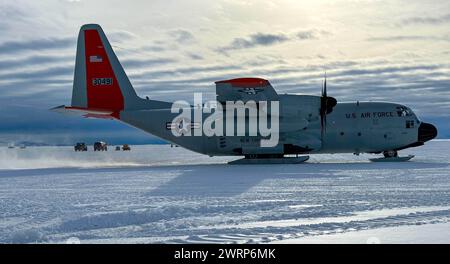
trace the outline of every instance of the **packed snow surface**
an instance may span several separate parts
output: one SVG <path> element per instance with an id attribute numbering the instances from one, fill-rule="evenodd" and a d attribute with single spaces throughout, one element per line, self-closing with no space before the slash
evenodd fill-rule
<path id="1" fill-rule="evenodd" d="M 93 152 L 91 145 L 88 152 L 74 152 L 72 147 L 35 147 L 9 149 L 5 147 L 0 148 L 0 243 L 217 243 L 450 243 L 450 141 L 436 139 L 422 147 L 400 151 L 401 155 L 415 154 L 415 158 L 408 162 L 390 163 L 372 163 L 367 160 L 375 155 L 354 156 L 350 154 L 312 155 L 308 163 L 293 165 L 227 165 L 226 162 L 237 157 L 209 157 L 168 145 L 131 146 L 131 152 L 117 151 L 111 146 L 108 152 Z"/>

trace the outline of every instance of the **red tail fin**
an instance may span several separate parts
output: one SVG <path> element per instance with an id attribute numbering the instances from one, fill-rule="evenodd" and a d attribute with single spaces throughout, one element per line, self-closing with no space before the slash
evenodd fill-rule
<path id="1" fill-rule="evenodd" d="M 97 30 L 93 29 L 84 30 L 85 51 L 86 73 L 87 105 L 87 108 L 94 109 L 106 109 L 119 112 L 124 109 L 124 99 L 118 82 L 99 34 Z"/>
<path id="2" fill-rule="evenodd" d="M 133 108 L 140 99 L 136 94 L 131 84 L 104 33 L 100 26 L 95 24 L 89 24 L 81 27 L 78 38 L 74 82 L 72 97 L 72 107 L 75 109 L 83 109 L 87 110 L 113 112 L 112 116 L 118 118 L 121 110 Z"/>

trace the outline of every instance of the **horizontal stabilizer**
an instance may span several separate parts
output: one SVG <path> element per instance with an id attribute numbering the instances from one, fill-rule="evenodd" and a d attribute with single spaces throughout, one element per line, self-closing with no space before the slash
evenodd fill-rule
<path id="1" fill-rule="evenodd" d="M 59 106 L 58 106 L 51 109 L 50 110 L 55 112 L 67 115 L 76 116 L 81 116 L 87 118 L 97 118 L 108 119 L 112 119 L 116 118 L 115 115 L 114 111 L 112 111 L 101 109 L 92 109 L 76 107 L 70 107 L 63 105 Z"/>

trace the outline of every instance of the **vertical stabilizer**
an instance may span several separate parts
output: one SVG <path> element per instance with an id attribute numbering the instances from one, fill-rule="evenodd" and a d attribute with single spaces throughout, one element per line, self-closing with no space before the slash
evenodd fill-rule
<path id="1" fill-rule="evenodd" d="M 72 97 L 72 107 L 96 110 L 108 110 L 118 114 L 124 109 L 131 108 L 139 99 L 128 78 L 125 72 L 100 26 L 96 24 L 88 24 L 81 27 L 78 38 L 75 70 Z"/>

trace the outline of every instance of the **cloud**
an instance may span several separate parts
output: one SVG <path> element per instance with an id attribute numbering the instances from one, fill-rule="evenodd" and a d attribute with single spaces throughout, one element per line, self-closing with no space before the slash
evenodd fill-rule
<path id="1" fill-rule="evenodd" d="M 156 45 L 155 44 L 147 45 L 142 45 L 134 46 L 129 44 L 124 46 L 120 45 L 116 45 L 115 43 L 111 42 L 111 45 L 116 54 L 119 58 L 120 59 L 123 57 L 132 58 L 138 60 L 137 57 L 141 58 L 144 57 L 154 56 L 156 52 L 158 56 L 164 52 L 170 51 L 170 50 L 167 45 L 160 44 Z"/>
<path id="2" fill-rule="evenodd" d="M 329 32 L 324 30 L 311 29 L 313 30 L 307 30 L 299 31 L 296 35 L 297 39 L 301 40 L 318 39 L 322 36 L 328 36 L 332 34 L 332 33 Z"/>
<path id="3" fill-rule="evenodd" d="M 206 65 L 208 66 L 186 67 L 182 67 L 170 69 L 162 70 L 150 70 L 130 75 L 131 77 L 136 79 L 141 82 L 154 82 L 154 79 L 166 81 L 166 79 L 168 83 L 177 83 L 177 77 L 182 77 L 181 80 L 185 81 L 189 78 L 194 80 L 194 82 L 202 79 L 200 76 L 207 74 L 222 75 L 220 74 L 224 72 L 237 71 L 242 69 L 242 66 L 224 65 Z M 212 84 L 216 79 L 211 76 L 210 79 Z"/>
<path id="4" fill-rule="evenodd" d="M 73 62 L 75 58 L 74 56 L 66 56 L 44 55 L 34 55 L 23 58 L 13 59 L 6 59 L 0 60 L 0 71 L 5 70 L 11 70 L 19 68 L 30 67 L 39 67 L 46 66 L 50 64 L 62 63 Z"/>
<path id="5" fill-rule="evenodd" d="M 57 77 L 64 76 L 68 76 L 72 75 L 74 70 L 74 66 L 72 65 L 67 65 L 63 66 L 60 66 L 48 67 L 34 71 L 19 71 L 12 73 L 0 74 L 0 79 L 4 80 L 9 79 L 7 80 L 16 79 L 24 80 L 27 79 L 51 79 Z"/>
<path id="6" fill-rule="evenodd" d="M 222 53 L 226 55 L 228 51 L 246 49 L 252 48 L 260 46 L 269 46 L 295 40 L 313 40 L 321 38 L 321 37 L 331 35 L 331 33 L 327 31 L 315 29 L 309 30 L 303 30 L 296 33 L 293 36 L 283 33 L 274 34 L 270 33 L 263 33 L 259 32 L 248 36 L 244 38 L 235 38 L 229 45 L 216 49 L 217 52 Z"/>
<path id="7" fill-rule="evenodd" d="M 400 26 L 421 25 L 438 25 L 443 24 L 450 23 L 450 14 L 444 14 L 446 15 L 429 17 L 417 16 L 404 19 L 397 24 Z"/>
<path id="8" fill-rule="evenodd" d="M 75 47 L 76 41 L 72 36 L 67 38 L 57 38 L 37 39 L 25 41 L 9 41 L 0 43 L 0 54 L 14 54 L 26 51 L 31 51 L 35 52 L 39 50 L 55 50 L 66 49 Z"/>
<path id="9" fill-rule="evenodd" d="M 435 36 L 412 35 L 399 35 L 397 36 L 388 36 L 376 37 L 372 37 L 365 39 L 368 41 L 418 41 L 450 41 L 450 38 L 446 36 L 441 37 Z"/>
<path id="10" fill-rule="evenodd" d="M 129 31 L 123 30 L 118 30 L 111 32 L 107 33 L 107 36 L 110 42 L 113 43 L 121 43 L 137 38 L 137 35 Z"/>
<path id="11" fill-rule="evenodd" d="M 183 44 L 192 43 L 195 39 L 194 35 L 190 32 L 186 30 L 183 30 L 179 29 L 181 30 L 176 30 L 169 32 L 169 35 L 177 42 Z"/>
<path id="12" fill-rule="evenodd" d="M 230 46 L 230 49 L 240 49 L 251 48 L 257 46 L 268 46 L 284 42 L 289 40 L 289 38 L 283 34 L 271 34 L 257 33 L 252 35 L 247 39 L 242 38 L 238 38 L 234 39 Z"/>
<path id="13" fill-rule="evenodd" d="M 443 66 L 435 65 L 405 65 L 401 66 L 387 66 L 375 68 L 365 68 L 367 69 L 362 68 L 345 70 L 339 72 L 339 76 L 345 76 L 350 75 L 348 76 L 363 75 L 373 75 L 390 74 L 395 72 L 399 72 L 403 73 L 413 71 L 417 71 L 421 70 L 430 71 L 438 69 L 439 69 Z"/>
<path id="14" fill-rule="evenodd" d="M 189 52 L 187 54 L 186 52 L 186 57 L 187 55 L 190 59 L 195 60 L 203 60 L 204 58 L 204 57 L 198 54 Z"/>
<path id="15" fill-rule="evenodd" d="M 140 59 L 131 58 L 127 59 L 120 60 L 123 65 L 125 69 L 134 68 L 138 68 L 142 69 L 143 68 L 148 68 L 157 65 L 163 65 L 178 62 L 174 59 L 170 58 L 160 58 L 144 59 Z"/>
<path id="16" fill-rule="evenodd" d="M 145 52 L 145 51 L 156 52 L 161 52 L 166 50 L 166 47 L 163 45 L 146 45 L 140 48 L 140 50 L 141 50 Z"/>
<path id="17" fill-rule="evenodd" d="M 291 39 L 283 33 L 277 34 L 256 33 L 244 38 L 236 38 L 228 45 L 217 49 L 218 52 L 225 53 L 228 51 L 235 50 L 246 49 L 255 47 L 260 46 L 269 46 L 285 42 Z"/>
<path id="18" fill-rule="evenodd" d="M 278 35 L 272 34 L 268 34 L 258 33 L 250 36 L 250 40 L 237 41 L 238 47 L 240 46 L 245 48 L 259 45 L 262 46 L 267 46 L 272 45 L 277 43 L 281 43 L 289 40 L 289 38 L 283 34 L 276 34 Z"/>

